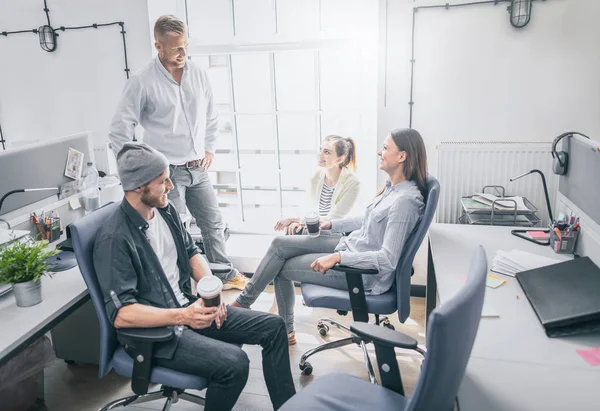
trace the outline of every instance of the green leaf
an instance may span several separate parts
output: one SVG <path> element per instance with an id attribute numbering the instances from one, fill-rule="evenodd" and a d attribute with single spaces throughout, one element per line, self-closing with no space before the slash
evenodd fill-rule
<path id="1" fill-rule="evenodd" d="M 18 240 L 0 248 L 0 283 L 18 283 L 30 281 L 38 282 L 45 273 L 48 267 L 46 259 L 56 254 L 57 250 L 47 250 L 48 241 L 36 241 Z"/>

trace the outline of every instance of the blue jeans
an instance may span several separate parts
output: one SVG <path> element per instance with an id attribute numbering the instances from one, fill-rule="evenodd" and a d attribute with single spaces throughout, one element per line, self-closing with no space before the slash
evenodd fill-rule
<path id="1" fill-rule="evenodd" d="M 168 195 L 169 199 L 174 203 L 180 213 L 186 213 L 186 204 L 201 231 L 205 250 L 208 261 L 228 265 L 232 267 L 229 272 L 222 274 L 214 274 L 224 282 L 231 280 L 238 273 L 227 256 L 226 250 L 222 217 L 214 191 L 207 171 L 201 167 L 188 168 L 184 166 L 176 166 L 170 165 L 170 177 L 175 187 Z"/>
<path id="2" fill-rule="evenodd" d="M 249 360 L 246 353 L 236 344 L 254 344 L 262 346 L 262 363 L 263 373 L 271 401 L 276 410 L 296 393 L 291 372 L 287 334 L 282 320 L 279 316 L 228 306 L 228 317 L 220 329 L 216 328 L 214 321 L 211 327 L 201 330 L 184 329 L 173 358 L 169 359 L 154 358 L 155 365 L 205 378 L 209 381 L 204 411 L 231 410 L 246 384 L 249 372 Z"/>
<path id="3" fill-rule="evenodd" d="M 266 287 L 273 281 L 280 316 L 284 319 L 288 333 L 294 329 L 294 311 L 295 297 L 294 282 L 317 284 L 342 290 L 347 290 L 346 278 L 344 273 L 330 270 L 323 274 L 313 271 L 310 267 L 311 263 L 318 258 L 333 252 L 340 239 L 341 235 L 331 234 L 312 238 L 306 235 L 279 236 L 274 239 L 250 281 L 237 299 L 238 303 L 244 307 L 250 307 Z"/>

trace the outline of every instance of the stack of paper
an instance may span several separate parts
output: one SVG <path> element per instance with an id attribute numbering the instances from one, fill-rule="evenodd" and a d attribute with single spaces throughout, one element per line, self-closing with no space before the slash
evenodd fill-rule
<path id="1" fill-rule="evenodd" d="M 545 257 L 516 249 L 514 249 L 509 252 L 498 250 L 495 257 L 493 258 L 491 271 L 513 277 L 519 272 L 533 269 L 554 264 L 561 262 L 560 260 Z"/>
<path id="2" fill-rule="evenodd" d="M 494 195 L 490 194 L 482 193 L 477 193 L 471 197 L 472 199 L 483 204 L 490 206 L 494 204 L 495 208 L 501 210 L 514 210 L 516 204 L 517 210 L 529 210 L 524 202 L 523 197 L 519 196 L 509 197 L 498 197 Z M 514 200 L 512 201 L 506 201 L 508 200 Z"/>

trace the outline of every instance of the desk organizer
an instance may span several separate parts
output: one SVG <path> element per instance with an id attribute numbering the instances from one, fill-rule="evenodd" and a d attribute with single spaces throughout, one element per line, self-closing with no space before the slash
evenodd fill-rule
<path id="1" fill-rule="evenodd" d="M 574 253 L 576 242 L 578 237 L 579 231 L 562 231 L 559 233 L 553 230 L 550 233 L 550 245 L 553 250 L 557 253 L 562 254 L 570 254 Z"/>

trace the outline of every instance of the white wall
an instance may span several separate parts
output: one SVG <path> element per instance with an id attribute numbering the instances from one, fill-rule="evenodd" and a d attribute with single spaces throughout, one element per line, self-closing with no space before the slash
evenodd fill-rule
<path id="1" fill-rule="evenodd" d="M 548 0 L 534 2 L 531 21 L 525 28 L 517 30 L 510 25 L 505 5 L 482 5 L 453 9 L 421 9 L 416 13 L 415 62 L 413 127 L 421 132 L 427 147 L 430 171 L 436 175 L 437 156 L 435 145 L 442 141 L 549 141 L 566 130 L 577 130 L 592 136 L 600 136 L 600 49 L 598 45 L 600 30 L 596 20 L 600 12 L 600 0 Z M 380 146 L 390 129 L 409 126 L 410 76 L 412 10 L 414 6 L 445 4 L 446 0 L 380 0 L 380 31 L 378 141 Z M 418 269 L 412 283 L 425 283 L 424 269 Z M 386 176 L 379 171 L 378 186 L 383 184 Z"/>
<path id="2" fill-rule="evenodd" d="M 59 32 L 58 47 L 54 53 L 47 53 L 40 48 L 37 35 L 27 34 L 0 36 L 0 54 L 2 58 L 0 80 L 0 123 L 9 148 L 27 140 L 45 140 L 88 130 L 93 132 L 94 146 L 107 141 L 109 123 L 125 82 L 123 46 L 119 25 L 104 28 Z M 125 23 L 129 68 L 135 73 L 151 56 L 146 0 L 48 0 L 52 26 L 73 26 L 120 21 Z M 0 0 L 0 32 L 35 28 L 46 23 L 42 0 Z"/>
<path id="3" fill-rule="evenodd" d="M 416 15 L 414 103 L 413 127 L 420 131 L 427 143 L 431 171 L 435 172 L 435 144 L 441 141 L 549 141 L 564 131 L 572 129 L 600 137 L 600 48 L 598 42 L 600 30 L 596 17 L 600 15 L 600 0 L 548 0 L 534 2 L 530 24 L 522 29 L 515 29 L 509 23 L 506 5 L 483 5 L 453 9 L 420 9 Z M 379 142 L 394 127 L 408 127 L 412 6 L 447 3 L 441 0 L 388 0 L 387 31 L 387 49 L 384 42 L 386 31 L 382 23 L 379 90 Z M 381 1 L 380 21 L 385 22 L 385 0 Z M 380 172 L 379 183 L 384 181 Z"/>

